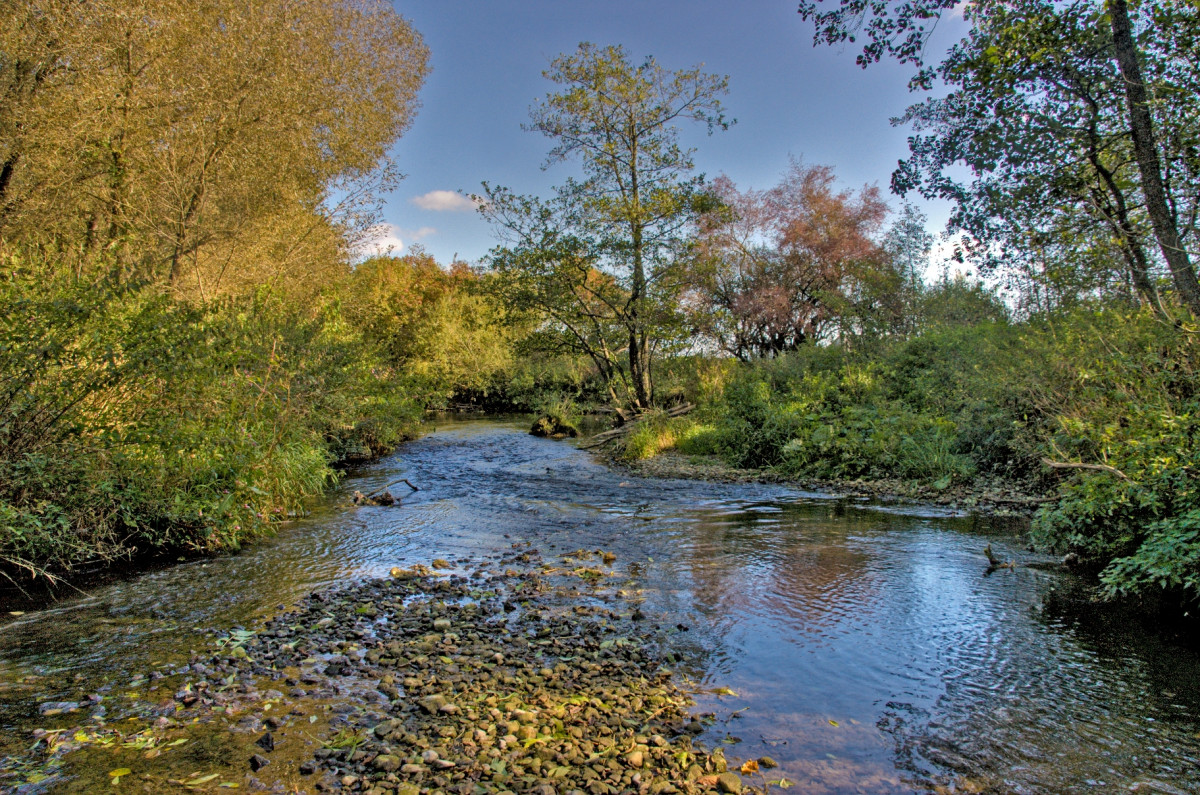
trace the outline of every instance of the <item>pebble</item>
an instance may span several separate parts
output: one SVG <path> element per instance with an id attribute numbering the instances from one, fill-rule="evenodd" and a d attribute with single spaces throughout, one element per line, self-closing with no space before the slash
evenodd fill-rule
<path id="1" fill-rule="evenodd" d="M 486 579 L 436 575 L 422 565 L 392 572 L 392 577 L 310 595 L 257 632 L 248 658 L 212 657 L 212 666 L 194 663 L 191 671 L 204 674 L 175 695 L 200 700 L 199 710 L 223 698 L 230 709 L 246 709 L 245 701 L 285 701 L 280 691 L 265 689 L 268 675 L 309 709 L 289 714 L 326 713 L 330 729 L 320 743 L 341 731 L 359 736 L 352 747 L 316 746 L 298 768 L 302 776 L 322 776 L 309 789 L 402 795 L 426 792 L 527 793 L 562 795 L 638 792 L 667 795 L 692 788 L 683 784 L 705 776 L 720 792 L 742 793 L 742 781 L 728 770 L 721 751 L 707 752 L 693 740 L 706 726 L 689 714 L 691 699 L 671 679 L 669 650 L 645 642 L 644 615 L 627 601 L 623 610 L 613 602 L 637 598 L 629 593 L 606 596 L 607 607 L 598 607 L 593 596 L 606 575 L 585 561 L 604 558 L 598 550 L 570 553 L 577 563 L 550 573 L 536 549 L 516 544 L 501 560 L 460 567 L 487 573 Z M 291 722 L 251 710 L 244 727 L 262 728 L 261 714 L 270 730 L 286 731 Z M 277 740 L 269 730 L 256 741 L 263 752 L 272 753 Z M 271 761 L 256 753 L 249 762 L 256 772 Z M 307 700 L 315 697 L 334 701 L 325 708 Z"/>
<path id="2" fill-rule="evenodd" d="M 717 786 L 719 791 L 725 793 L 732 793 L 735 795 L 742 792 L 743 784 L 741 780 L 736 774 L 730 772 L 720 773 L 717 779 Z"/>

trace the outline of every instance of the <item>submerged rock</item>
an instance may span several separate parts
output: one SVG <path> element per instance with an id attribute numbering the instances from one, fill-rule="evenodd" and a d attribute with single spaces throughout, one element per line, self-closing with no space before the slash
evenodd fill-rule
<path id="1" fill-rule="evenodd" d="M 556 415 L 547 415 L 537 419 L 531 427 L 530 434 L 538 437 L 555 438 L 577 437 L 579 433 L 577 428 L 564 418 Z"/>

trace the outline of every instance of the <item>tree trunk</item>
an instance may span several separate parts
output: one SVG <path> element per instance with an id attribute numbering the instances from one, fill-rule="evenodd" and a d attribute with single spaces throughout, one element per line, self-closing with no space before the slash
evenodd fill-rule
<path id="1" fill-rule="evenodd" d="M 633 233 L 633 263 L 627 327 L 629 332 L 629 350 L 630 374 L 633 383 L 636 408 L 644 410 L 651 406 L 651 394 L 648 340 L 645 331 L 645 320 L 642 316 L 642 312 L 646 285 L 642 252 L 641 230 L 635 226 Z"/>
<path id="2" fill-rule="evenodd" d="M 1141 185 L 1147 209 L 1159 246 L 1171 272 L 1175 286 L 1184 305 L 1196 316 L 1200 316 L 1200 286 L 1186 250 L 1182 245 L 1174 218 L 1167 203 L 1146 88 L 1143 81 L 1126 0 L 1111 0 L 1108 4 L 1115 52 L 1128 104 L 1131 136 L 1141 178 Z"/>

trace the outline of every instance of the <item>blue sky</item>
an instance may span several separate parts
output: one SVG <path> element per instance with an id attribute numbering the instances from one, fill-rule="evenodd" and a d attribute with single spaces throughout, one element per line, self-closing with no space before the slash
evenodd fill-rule
<path id="1" fill-rule="evenodd" d="M 401 251 L 417 243 L 445 264 L 455 255 L 474 263 L 496 243 L 489 227 L 455 192 L 479 192 L 482 181 L 544 196 L 574 171 L 565 163 L 541 170 L 550 140 L 522 129 L 531 104 L 554 87 L 542 74 L 554 56 L 574 50 L 581 41 L 624 45 L 636 61 L 651 54 L 668 70 L 703 64 L 706 71 L 730 76 L 730 91 L 723 103 L 737 124 L 708 138 L 699 127 L 687 133 L 684 140 L 696 147 L 697 168 L 711 178 L 725 172 L 742 188 L 772 186 L 784 172 L 790 156 L 832 166 L 847 187 L 875 184 L 886 190 L 891 171 L 906 152 L 907 131 L 888 122 L 916 98 L 905 87 L 912 69 L 885 62 L 864 70 L 854 65 L 855 48 L 812 47 L 812 28 L 798 17 L 794 0 L 437 0 L 395 0 L 394 6 L 422 34 L 431 51 L 432 71 L 420 95 L 422 105 L 413 125 L 393 151 L 406 178 L 386 200 L 381 238 Z M 953 42 L 962 22 L 944 19 L 930 49 L 935 54 Z M 923 204 L 933 232 L 941 230 L 949 210 L 946 206 Z"/>

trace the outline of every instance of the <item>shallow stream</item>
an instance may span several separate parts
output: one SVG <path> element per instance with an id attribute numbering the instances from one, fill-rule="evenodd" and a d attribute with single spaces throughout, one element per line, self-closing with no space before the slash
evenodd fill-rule
<path id="1" fill-rule="evenodd" d="M 128 682 L 161 665 L 183 661 L 212 634 L 250 627 L 314 588 L 385 574 L 392 567 L 465 556 L 532 539 L 548 559 L 579 548 L 611 550 L 642 587 L 648 623 L 669 630 L 698 692 L 698 709 L 717 716 L 702 741 L 724 747 L 730 760 L 772 756 L 800 793 L 925 792 L 935 787 L 1020 793 L 1200 792 L 1200 658 L 1118 621 L 1093 620 L 1071 597 L 1079 585 L 1025 549 L 1009 525 L 939 511 L 865 505 L 778 486 L 640 479 L 604 466 L 567 443 L 529 437 L 523 424 L 494 421 L 451 421 L 348 480 L 327 505 L 239 555 L 182 564 L 104 586 L 0 625 L 0 732 L 18 738 L 38 724 L 37 706 Z M 371 491 L 401 477 L 420 487 L 392 507 L 345 508 L 351 490 Z M 983 549 L 989 542 L 998 556 L 1019 566 L 986 576 Z"/>

